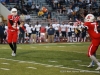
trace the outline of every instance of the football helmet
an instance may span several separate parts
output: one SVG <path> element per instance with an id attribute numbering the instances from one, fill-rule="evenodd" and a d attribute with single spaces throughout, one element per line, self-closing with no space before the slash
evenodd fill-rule
<path id="1" fill-rule="evenodd" d="M 95 18 L 93 14 L 90 14 L 86 15 L 86 16 L 84 20 L 84 22 L 92 22 L 96 19 Z"/>
<path id="2" fill-rule="evenodd" d="M 11 10 L 11 14 L 15 16 L 17 15 L 17 9 L 16 8 L 12 8 Z"/>

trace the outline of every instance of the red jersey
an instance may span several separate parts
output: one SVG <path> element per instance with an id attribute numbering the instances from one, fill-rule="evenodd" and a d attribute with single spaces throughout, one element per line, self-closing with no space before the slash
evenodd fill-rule
<path id="1" fill-rule="evenodd" d="M 45 27 L 41 27 L 40 30 L 41 33 L 45 33 L 46 32 L 46 28 Z"/>
<path id="2" fill-rule="evenodd" d="M 95 22 L 85 22 L 84 24 L 87 28 L 88 34 L 89 34 L 91 39 L 99 39 L 100 37 L 100 33 L 98 33 L 97 28 L 98 24 Z"/>
<path id="3" fill-rule="evenodd" d="M 19 20 L 20 17 L 18 15 L 14 16 L 12 15 L 8 15 L 8 29 L 13 30 L 19 30 L 17 28 Z M 15 25 L 16 29 L 15 29 L 11 26 Z"/>

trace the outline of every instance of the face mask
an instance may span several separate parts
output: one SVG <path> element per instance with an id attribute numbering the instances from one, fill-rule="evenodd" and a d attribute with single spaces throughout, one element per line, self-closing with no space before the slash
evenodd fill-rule
<path id="1" fill-rule="evenodd" d="M 12 15 L 15 16 L 17 15 L 17 11 L 15 12 L 11 12 Z"/>

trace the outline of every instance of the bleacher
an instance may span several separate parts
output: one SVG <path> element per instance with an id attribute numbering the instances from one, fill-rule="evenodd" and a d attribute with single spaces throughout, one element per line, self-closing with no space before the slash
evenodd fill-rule
<path id="1" fill-rule="evenodd" d="M 60 23 L 63 21 L 67 21 L 68 20 L 68 16 L 65 14 L 66 15 L 58 14 L 57 11 L 52 10 L 52 7 L 46 3 L 46 0 L 34 0 L 32 1 L 36 4 L 39 4 L 41 6 L 39 7 L 46 6 L 49 11 L 52 11 L 51 16 L 52 14 L 52 20 L 55 19 Z M 41 24 L 46 25 L 48 24 L 48 22 L 44 16 L 44 18 L 42 17 L 38 17 L 36 12 L 32 12 L 30 13 L 31 17 L 31 22 L 34 23 L 37 21 L 41 22 Z M 6 6 L 8 7 L 13 7 L 17 4 L 15 3 L 9 3 L 11 4 Z M 98 5 L 100 6 L 100 0 L 97 0 Z M 23 0 L 25 1 L 26 4 L 27 2 L 27 0 Z M 21 3 L 21 2 L 20 1 L 20 3 Z M 67 7 L 66 8 L 67 10 Z"/>
<path id="2" fill-rule="evenodd" d="M 45 0 L 35 0 L 33 1 L 35 4 L 39 4 L 41 8 L 43 6 L 44 6 L 50 11 L 52 11 L 52 14 L 51 12 L 52 18 L 52 20 L 55 19 L 60 22 L 67 20 L 68 20 L 67 15 L 66 16 L 64 15 L 57 14 L 57 11 L 53 11 L 52 10 L 52 7 L 51 6 L 47 4 Z M 48 23 L 48 22 L 44 16 L 44 18 L 42 17 L 38 17 L 36 12 L 32 12 L 30 13 L 31 17 L 31 21 L 34 23 L 37 21 L 41 22 L 43 25 L 47 25 Z M 13 7 L 17 4 L 15 3 L 10 3 L 10 4 L 6 6 L 8 7 Z M 27 3 L 27 0 L 25 0 L 25 3 Z"/>

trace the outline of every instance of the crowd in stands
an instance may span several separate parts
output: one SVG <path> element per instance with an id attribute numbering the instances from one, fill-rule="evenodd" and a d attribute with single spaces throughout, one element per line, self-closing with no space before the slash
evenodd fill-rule
<path id="1" fill-rule="evenodd" d="M 65 14 L 66 12 L 66 14 L 70 20 L 75 20 L 76 18 L 80 20 L 83 20 L 85 16 L 89 13 L 91 13 L 95 15 L 96 16 L 100 16 L 100 12 L 99 14 L 100 10 L 100 9 L 99 5 L 98 5 L 96 0 L 46 0 L 46 2 L 50 5 L 52 6 L 50 7 L 54 8 L 52 9 L 57 11 L 61 14 Z"/>
<path id="2" fill-rule="evenodd" d="M 89 36 L 83 25 L 84 24 L 83 22 L 84 18 L 88 13 L 92 13 L 96 17 L 97 21 L 100 21 L 100 7 L 97 3 L 96 0 L 45 0 L 49 6 L 50 5 L 52 7 L 52 11 L 47 10 L 49 9 L 45 6 L 41 6 L 33 1 L 34 0 L 27 0 L 27 3 L 23 0 L 23 6 L 18 6 L 17 4 L 19 4 L 19 0 L 1 0 L 1 3 L 5 5 L 5 4 L 9 4 L 12 1 L 17 3 L 14 7 L 17 8 L 18 12 L 20 16 L 20 20 L 24 22 L 24 25 L 27 31 L 28 32 L 24 32 L 20 27 L 19 30 L 19 36 L 18 43 L 30 43 L 47 42 L 83 42 L 90 41 Z M 36 12 L 38 17 L 44 17 L 48 20 L 48 25 L 44 26 L 41 22 L 37 22 L 33 23 L 33 20 L 31 23 L 31 18 L 30 13 L 32 12 Z M 52 12 L 53 10 L 54 11 L 60 15 L 68 16 L 68 20 L 60 22 L 56 19 L 52 19 Z M 7 33 L 6 34 L 7 28 L 7 24 L 1 23 L 0 23 L 0 27 L 4 29 L 0 29 L 3 30 L 3 39 L 0 32 L 0 36 L 1 40 L 0 43 L 6 43 L 6 39 Z M 7 8 L 10 10 L 11 10 L 12 7 Z M 51 21 L 52 20 L 54 21 Z"/>

